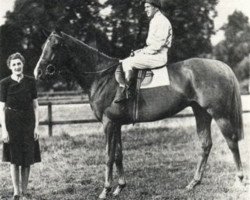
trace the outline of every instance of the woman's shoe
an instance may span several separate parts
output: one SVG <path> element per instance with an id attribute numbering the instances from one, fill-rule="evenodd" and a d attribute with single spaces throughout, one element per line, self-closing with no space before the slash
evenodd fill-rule
<path id="1" fill-rule="evenodd" d="M 20 200 L 20 196 L 18 195 L 14 195 L 13 198 L 13 200 Z"/>
<path id="2" fill-rule="evenodd" d="M 27 200 L 31 199 L 31 194 L 27 193 L 26 194 L 22 194 L 22 200 Z"/>

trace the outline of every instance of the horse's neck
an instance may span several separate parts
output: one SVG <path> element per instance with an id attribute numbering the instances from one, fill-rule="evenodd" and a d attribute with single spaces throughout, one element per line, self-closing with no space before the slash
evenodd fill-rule
<path id="1" fill-rule="evenodd" d="M 84 43 L 72 37 L 65 34 L 64 37 L 67 38 L 66 41 L 68 47 L 69 47 L 73 62 L 75 61 L 75 65 L 78 69 L 79 72 L 96 72 L 101 71 L 107 69 L 111 65 L 113 65 L 118 62 L 118 60 L 114 58 L 108 56 L 100 52 L 96 49 L 91 47 Z"/>
<path id="2" fill-rule="evenodd" d="M 80 86 L 85 89 L 88 93 L 90 98 L 91 104 L 95 104 L 95 102 L 100 101 L 104 101 L 106 97 L 111 95 L 108 93 L 115 91 L 116 83 L 114 79 L 114 74 L 116 63 L 118 66 L 118 60 L 110 57 L 83 43 L 65 34 L 66 39 L 66 43 L 69 49 L 69 53 L 71 57 L 69 64 L 70 65 L 69 69 L 74 76 Z M 114 90 L 110 90 L 111 87 Z"/>
<path id="3" fill-rule="evenodd" d="M 101 101 L 103 98 L 103 101 L 108 97 L 110 92 L 113 93 L 113 91 L 116 91 L 115 87 L 116 89 L 117 84 L 114 77 L 114 73 L 110 72 L 112 73 L 107 73 L 102 76 L 96 76 L 94 80 L 91 85 L 89 92 L 89 96 L 91 101 L 95 102 L 97 101 Z"/>

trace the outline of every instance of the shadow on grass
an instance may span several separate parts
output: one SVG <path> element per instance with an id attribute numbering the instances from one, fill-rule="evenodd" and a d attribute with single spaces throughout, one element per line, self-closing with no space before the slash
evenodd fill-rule
<path id="1" fill-rule="evenodd" d="M 158 127 L 160 128 L 136 128 L 123 133 L 123 135 L 122 139 L 124 143 L 124 149 L 127 150 L 133 150 L 140 149 L 146 147 L 150 147 L 154 146 L 158 147 L 161 146 L 166 147 L 170 145 L 174 146 L 175 145 L 185 144 L 189 142 L 190 142 L 190 137 L 192 140 L 193 135 L 195 134 L 195 130 L 187 130 L 183 128 L 164 128 Z"/>
<path id="2" fill-rule="evenodd" d="M 237 197 L 239 192 L 232 193 L 227 189 L 228 185 L 232 183 L 234 178 L 230 173 L 233 170 L 232 165 L 214 159 L 208 164 L 214 167 L 206 171 L 202 184 L 191 192 L 186 192 L 184 188 L 192 178 L 198 158 L 199 143 L 196 134 L 195 127 L 183 128 L 165 128 L 161 127 L 153 128 L 144 128 L 134 127 L 124 131 L 122 136 L 124 151 L 124 165 L 126 178 L 128 182 L 127 186 L 124 190 L 119 199 L 124 200 L 150 200 L 155 199 L 159 200 L 174 199 L 229 199 L 230 196 Z M 105 139 L 104 135 L 97 132 L 92 134 L 71 136 L 65 132 L 60 136 L 55 136 L 51 138 L 42 138 L 40 142 L 43 156 L 43 161 L 40 166 L 33 170 L 34 177 L 31 181 L 30 186 L 30 190 L 33 194 L 34 199 L 41 200 L 67 200 L 93 200 L 97 198 L 103 187 L 105 163 Z M 117 176 L 114 172 L 114 182 L 112 186 L 117 185 Z M 6 192 L 6 196 L 10 192 L 10 188 L 5 186 Z M 115 199 L 112 196 L 107 199 Z M 0 189 L 0 192 L 5 191 Z"/>
<path id="3" fill-rule="evenodd" d="M 188 131 L 182 128 L 140 128 L 136 127 L 126 131 L 123 131 L 122 136 L 122 141 L 126 144 L 125 150 L 132 150 L 139 149 L 144 146 L 150 146 L 166 144 L 166 145 L 171 144 L 173 145 L 187 143 L 195 132 L 195 130 Z M 58 149 L 72 149 L 82 148 L 90 150 L 100 149 L 105 148 L 105 138 L 103 134 L 96 133 L 91 135 L 83 135 L 71 136 L 67 133 L 63 131 L 62 135 L 49 138 L 44 138 L 40 139 L 41 146 L 42 152 L 51 152 L 58 151 Z"/>

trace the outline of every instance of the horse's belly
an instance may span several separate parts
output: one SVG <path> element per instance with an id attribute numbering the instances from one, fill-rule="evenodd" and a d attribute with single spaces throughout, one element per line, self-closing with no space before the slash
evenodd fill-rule
<path id="1" fill-rule="evenodd" d="M 176 91 L 170 86 L 165 86 L 163 87 L 159 87 L 147 89 L 140 90 L 138 116 L 138 122 L 153 121 L 161 119 L 172 116 L 188 106 L 188 103 L 185 97 L 180 93 Z"/>

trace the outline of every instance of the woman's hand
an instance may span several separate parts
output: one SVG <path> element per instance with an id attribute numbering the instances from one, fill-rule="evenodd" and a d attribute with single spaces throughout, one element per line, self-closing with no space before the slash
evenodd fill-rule
<path id="1" fill-rule="evenodd" d="M 39 109 L 38 99 L 36 98 L 37 99 L 33 99 L 33 105 L 35 116 L 35 122 L 34 135 L 34 139 L 36 142 L 39 138 L 38 125 L 39 127 L 39 118 L 38 107 Z"/>
<path id="2" fill-rule="evenodd" d="M 38 132 L 38 128 L 35 128 L 34 131 L 34 140 L 37 141 L 38 140 L 40 136 Z"/>
<path id="3" fill-rule="evenodd" d="M 8 130 L 2 130 L 2 139 L 4 143 L 9 143 L 9 135 L 7 131 Z"/>

